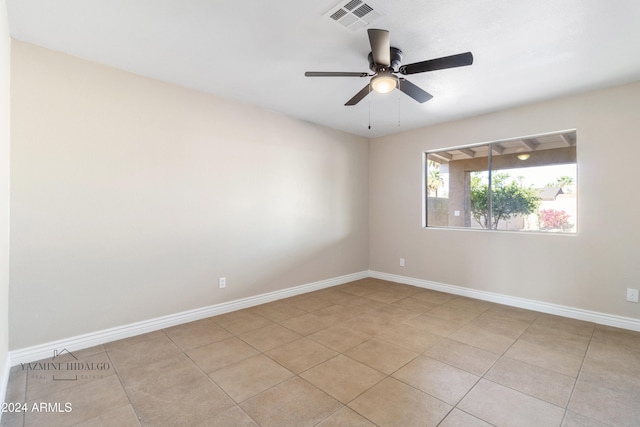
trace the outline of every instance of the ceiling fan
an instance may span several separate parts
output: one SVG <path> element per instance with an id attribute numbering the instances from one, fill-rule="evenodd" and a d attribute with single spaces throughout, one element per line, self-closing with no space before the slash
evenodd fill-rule
<path id="1" fill-rule="evenodd" d="M 400 49 L 390 46 L 388 30 L 368 29 L 368 34 L 371 50 L 368 56 L 369 67 L 374 73 L 360 72 L 305 72 L 305 76 L 310 77 L 371 77 L 370 82 L 344 105 L 352 106 L 357 104 L 373 90 L 379 93 L 388 93 L 397 88 L 418 102 L 423 104 L 434 96 L 402 77 L 397 76 L 397 74 L 406 75 L 421 73 L 431 71 L 470 65 L 474 62 L 472 52 L 467 52 L 455 55 L 443 57 L 405 65 L 401 65 L 402 53 Z"/>

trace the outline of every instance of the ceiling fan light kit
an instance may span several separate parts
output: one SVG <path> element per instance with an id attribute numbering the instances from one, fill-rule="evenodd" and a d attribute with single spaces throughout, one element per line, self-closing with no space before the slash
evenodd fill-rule
<path id="1" fill-rule="evenodd" d="M 345 104 L 345 106 L 353 106 L 367 96 L 371 90 L 384 94 L 392 91 L 396 88 L 420 103 L 424 103 L 434 96 L 409 81 L 396 75 L 397 74 L 407 75 L 470 65 L 474 62 L 472 52 L 467 52 L 459 54 L 405 65 L 401 65 L 402 53 L 400 49 L 390 46 L 388 30 L 374 29 L 369 29 L 368 33 L 371 50 L 368 56 L 369 66 L 374 74 L 354 72 L 306 72 L 304 76 L 311 77 L 371 77 L 370 82 Z"/>
<path id="2" fill-rule="evenodd" d="M 380 73 L 372 78 L 370 83 L 373 90 L 379 93 L 384 94 L 388 93 L 395 89 L 398 85 L 398 78 L 389 72 Z"/>

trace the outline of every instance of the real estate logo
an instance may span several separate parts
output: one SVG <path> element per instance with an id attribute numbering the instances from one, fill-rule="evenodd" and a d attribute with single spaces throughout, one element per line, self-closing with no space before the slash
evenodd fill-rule
<path id="1" fill-rule="evenodd" d="M 107 362 L 87 362 L 79 360 L 73 353 L 65 348 L 61 350 L 54 350 L 52 358 L 48 360 L 21 364 L 22 370 L 28 372 L 36 379 L 58 381 L 76 381 L 86 379 L 96 379 L 103 378 L 106 372 L 110 371 L 112 366 Z"/>

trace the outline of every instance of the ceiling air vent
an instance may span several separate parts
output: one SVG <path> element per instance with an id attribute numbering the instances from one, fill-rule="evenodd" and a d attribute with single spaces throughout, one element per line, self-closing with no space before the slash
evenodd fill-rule
<path id="1" fill-rule="evenodd" d="M 324 16 L 328 16 L 331 20 L 352 31 L 356 31 L 367 26 L 379 18 L 384 16 L 380 9 L 370 1 L 356 0 L 344 0 L 327 12 Z"/>

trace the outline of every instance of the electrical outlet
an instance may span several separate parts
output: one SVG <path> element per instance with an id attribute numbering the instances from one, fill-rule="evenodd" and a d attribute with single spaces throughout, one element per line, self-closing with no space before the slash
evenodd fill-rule
<path id="1" fill-rule="evenodd" d="M 405 265 L 405 260 L 404 258 L 400 258 L 400 261 L 399 262 L 401 267 L 404 267 Z"/>
<path id="2" fill-rule="evenodd" d="M 225 277 L 221 277 L 220 279 L 219 277 L 219 288 L 221 289 L 226 288 L 226 279 Z"/>
<path id="3" fill-rule="evenodd" d="M 627 301 L 639 303 L 639 290 L 637 289 L 627 288 Z"/>

